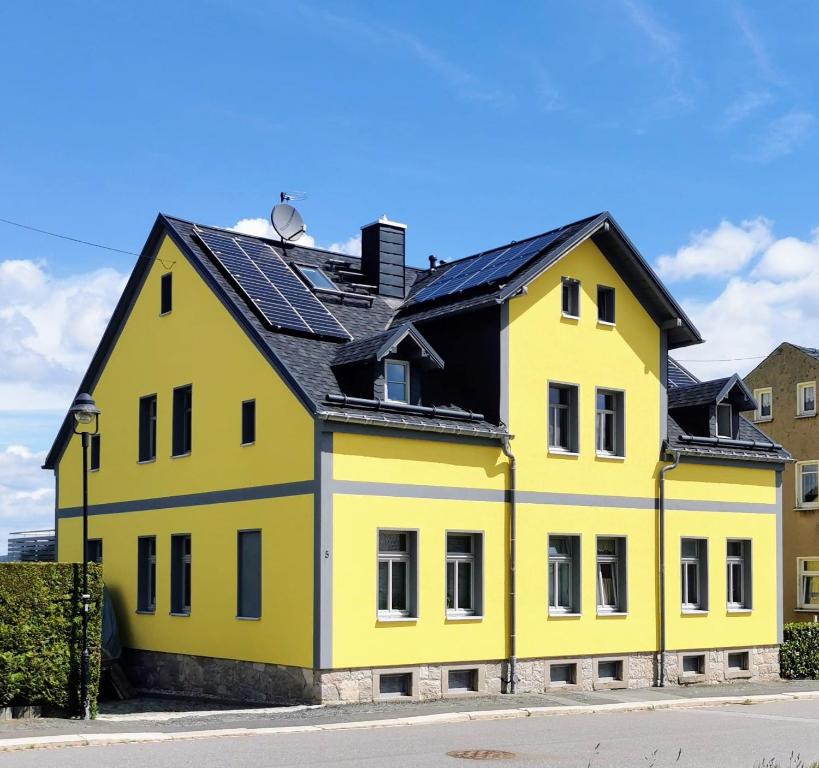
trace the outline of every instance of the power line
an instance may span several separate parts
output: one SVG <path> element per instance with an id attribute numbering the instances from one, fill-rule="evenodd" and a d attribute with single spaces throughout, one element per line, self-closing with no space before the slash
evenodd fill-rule
<path id="1" fill-rule="evenodd" d="M 765 358 L 768 355 L 757 356 L 734 358 L 712 359 L 678 359 L 678 362 L 695 363 L 731 362 L 752 360 Z"/>
<path id="2" fill-rule="evenodd" d="M 136 256 L 140 255 L 134 252 L 88 241 L 62 234 L 49 231 L 17 222 L 2 218 L 0 218 L 0 222 L 20 228 L 61 239 L 101 249 L 123 254 Z"/>

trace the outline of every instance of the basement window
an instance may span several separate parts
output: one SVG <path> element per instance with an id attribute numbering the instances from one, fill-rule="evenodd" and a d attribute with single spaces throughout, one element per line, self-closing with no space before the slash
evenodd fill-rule
<path id="1" fill-rule="evenodd" d="M 734 672 L 749 671 L 749 655 L 748 651 L 741 651 L 739 652 L 729 652 L 727 655 L 727 666 L 729 671 Z"/>
<path id="2" fill-rule="evenodd" d="M 576 685 L 577 677 L 577 663 L 562 663 L 554 664 L 549 664 L 549 682 L 550 686 L 567 686 Z"/>
<path id="3" fill-rule="evenodd" d="M 579 281 L 575 279 L 567 277 L 562 277 L 562 314 L 567 317 L 572 318 L 579 318 L 580 313 L 579 300 Z"/>
<path id="4" fill-rule="evenodd" d="M 474 668 L 470 669 L 453 669 L 448 671 L 448 693 L 456 693 L 475 692 L 479 689 L 477 683 L 478 677 L 478 670 Z"/>
<path id="5" fill-rule="evenodd" d="M 412 677 L 411 673 L 400 673 L 396 674 L 381 674 L 379 677 L 379 693 L 381 697 L 386 698 L 410 697 L 412 694 Z"/>

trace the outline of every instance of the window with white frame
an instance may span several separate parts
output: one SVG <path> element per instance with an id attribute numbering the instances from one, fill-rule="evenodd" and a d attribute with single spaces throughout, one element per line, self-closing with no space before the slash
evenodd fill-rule
<path id="1" fill-rule="evenodd" d="M 480 596 L 481 586 L 481 568 L 482 542 L 480 534 L 472 533 L 448 533 L 446 539 L 446 610 L 448 616 L 472 616 L 479 615 L 482 609 Z"/>
<path id="2" fill-rule="evenodd" d="M 378 583 L 377 587 L 378 615 L 382 618 L 396 618 L 414 616 L 416 531 L 378 530 Z"/>
<path id="3" fill-rule="evenodd" d="M 801 508 L 814 508 L 819 506 L 819 461 L 806 461 L 804 462 L 797 462 L 796 469 L 796 492 L 797 506 Z"/>
<path id="4" fill-rule="evenodd" d="M 819 611 L 819 557 L 813 558 L 797 558 L 798 574 L 798 607 L 802 609 L 814 609 Z"/>
<path id="5" fill-rule="evenodd" d="M 681 542 L 681 602 L 683 611 L 700 611 L 707 610 L 707 543 L 705 539 L 683 538 Z"/>
<path id="6" fill-rule="evenodd" d="M 772 387 L 754 389 L 754 398 L 757 404 L 757 408 L 754 414 L 755 421 L 767 421 L 772 419 Z"/>
<path id="7" fill-rule="evenodd" d="M 720 403 L 716 405 L 717 427 L 717 437 L 734 438 L 733 427 L 733 410 L 731 405 L 726 403 Z"/>
<path id="8" fill-rule="evenodd" d="M 548 446 L 551 451 L 575 453 L 578 451 L 577 428 L 578 417 L 577 410 L 577 387 L 572 385 L 550 383 L 548 389 Z"/>
<path id="9" fill-rule="evenodd" d="M 410 394 L 409 377 L 409 363 L 405 361 L 395 360 L 387 360 L 385 363 L 385 400 L 393 402 L 408 403 Z"/>
<path id="10" fill-rule="evenodd" d="M 596 394 L 596 451 L 598 455 L 611 456 L 624 456 L 624 398 L 622 392 L 602 389 L 597 389 Z"/>
<path id="11" fill-rule="evenodd" d="M 481 571 L 482 539 L 479 533 L 448 533 L 446 537 L 446 610 L 448 616 L 476 616 L 481 614 Z"/>
<path id="12" fill-rule="evenodd" d="M 618 613 L 625 612 L 626 608 L 625 596 L 626 592 L 625 566 L 626 560 L 626 539 L 621 537 L 598 536 L 597 541 L 597 607 L 598 613 Z"/>
<path id="13" fill-rule="evenodd" d="M 573 318 L 578 318 L 580 314 L 579 299 L 579 281 L 575 279 L 567 277 L 562 277 L 562 311 L 563 315 Z"/>
<path id="14" fill-rule="evenodd" d="M 548 582 L 549 604 L 548 609 L 550 614 L 568 614 L 580 612 L 580 585 L 579 581 L 580 565 L 580 536 L 550 535 L 548 542 Z"/>
<path id="15" fill-rule="evenodd" d="M 802 416 L 812 416 L 816 414 L 816 382 L 804 382 L 797 385 L 797 415 Z"/>
<path id="16" fill-rule="evenodd" d="M 728 539 L 726 549 L 726 572 L 727 606 L 728 610 L 751 609 L 751 540 L 744 540 Z"/>

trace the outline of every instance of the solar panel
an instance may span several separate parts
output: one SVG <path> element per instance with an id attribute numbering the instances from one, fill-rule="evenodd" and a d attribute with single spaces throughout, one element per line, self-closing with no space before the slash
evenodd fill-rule
<path id="1" fill-rule="evenodd" d="M 411 304 L 429 301 L 480 286 L 498 282 L 509 277 L 535 258 L 546 248 L 555 245 L 559 240 L 563 241 L 582 228 L 589 220 L 584 220 L 523 241 L 494 249 L 456 263 L 416 293 L 408 303 Z"/>
<path id="2" fill-rule="evenodd" d="M 231 276 L 239 289 L 272 327 L 325 337 L 348 340 L 352 337 L 328 310 L 306 287 L 281 257 L 268 245 L 246 237 L 196 228 L 195 232 L 215 258 Z"/>

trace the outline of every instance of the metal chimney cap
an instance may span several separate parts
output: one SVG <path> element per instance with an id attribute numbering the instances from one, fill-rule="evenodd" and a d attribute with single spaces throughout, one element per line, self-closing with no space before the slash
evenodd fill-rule
<path id="1" fill-rule="evenodd" d="M 379 219 L 368 224 L 362 226 L 361 229 L 364 229 L 371 226 L 379 224 L 381 225 L 385 225 L 402 229 L 406 229 L 407 225 L 402 223 L 396 222 L 389 219 L 385 213 Z"/>

